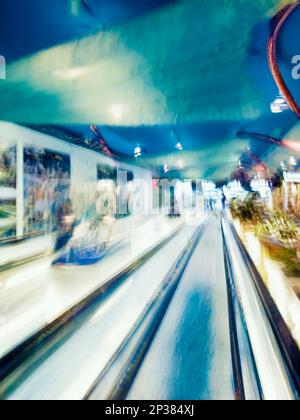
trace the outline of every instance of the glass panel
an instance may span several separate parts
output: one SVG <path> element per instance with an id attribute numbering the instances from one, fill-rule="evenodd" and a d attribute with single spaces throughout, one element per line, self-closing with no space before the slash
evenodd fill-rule
<path id="1" fill-rule="evenodd" d="M 24 149 L 24 195 L 25 217 L 25 233 L 53 232 L 59 224 L 57 219 L 60 209 L 69 198 L 70 194 L 70 158 L 69 156 L 46 150 L 29 148 Z"/>
<path id="2" fill-rule="evenodd" d="M 1 242 L 16 236 L 16 147 L 12 147 L 8 148 L 0 148 L 0 240 Z"/>

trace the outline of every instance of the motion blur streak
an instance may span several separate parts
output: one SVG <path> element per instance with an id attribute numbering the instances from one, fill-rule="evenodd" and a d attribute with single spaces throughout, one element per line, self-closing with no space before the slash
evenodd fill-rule
<path id="1" fill-rule="evenodd" d="M 210 217 L 202 237 L 156 337 L 129 395 L 129 399 L 157 399 L 161 398 L 174 400 L 179 399 L 225 399 L 234 400 L 233 379 L 231 363 L 230 343 L 228 319 L 228 307 L 226 297 L 226 284 L 224 266 L 215 264 L 215 260 L 222 261 L 223 255 L 220 222 L 217 218 Z"/>
<path id="2" fill-rule="evenodd" d="M 300 153 L 300 143 L 296 141 L 288 139 L 284 139 L 282 142 L 283 145 L 289 150 L 293 152 Z"/>
<path id="3" fill-rule="evenodd" d="M 180 122 L 187 123 L 203 121 L 249 119 L 258 117 L 270 105 L 253 87 L 247 63 L 249 44 L 258 16 L 263 20 L 275 14 L 279 7 L 288 4 L 289 0 L 224 0 L 221 7 L 215 7 L 215 3 L 210 0 L 189 0 L 176 2 L 116 28 L 64 45 L 37 54 L 10 65 L 8 69 L 8 79 L 3 85 L 0 101 L 0 119 L 36 123 L 91 123 L 117 125 L 163 124 Z M 115 114 L 116 105 L 122 111 Z M 18 108 L 14 105 L 18 97 Z"/>

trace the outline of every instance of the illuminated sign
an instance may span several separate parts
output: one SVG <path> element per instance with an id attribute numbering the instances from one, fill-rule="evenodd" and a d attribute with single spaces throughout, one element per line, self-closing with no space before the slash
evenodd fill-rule
<path id="1" fill-rule="evenodd" d="M 284 172 L 284 178 L 285 182 L 292 183 L 300 183 L 300 173 L 298 172 Z"/>

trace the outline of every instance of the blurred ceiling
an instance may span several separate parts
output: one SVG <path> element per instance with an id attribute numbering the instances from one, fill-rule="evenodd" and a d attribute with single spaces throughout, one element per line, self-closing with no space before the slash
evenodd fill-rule
<path id="1" fill-rule="evenodd" d="M 137 17 L 165 4 L 173 2 L 174 0 L 71 0 L 1 0 L 0 52 L 9 62 L 51 47 L 100 31 L 108 30 L 112 27 Z"/>
<path id="2" fill-rule="evenodd" d="M 15 2 L 0 0 L 0 53 L 8 59 L 7 80 L 0 80 L 0 119 L 42 127 L 59 128 L 83 141 L 91 136 L 90 125 L 96 124 L 110 147 L 128 160 L 133 159 L 135 146 L 140 146 L 143 152 L 139 163 L 161 170 L 166 162 L 181 177 L 226 179 L 238 165 L 246 147 L 276 166 L 277 158 L 273 160 L 274 144 L 259 140 L 251 134 L 257 133 L 283 140 L 297 122 L 296 116 L 289 110 L 281 114 L 271 114 L 270 104 L 276 97 L 278 90 L 268 66 L 267 47 L 270 30 L 270 20 L 280 8 L 288 4 L 288 0 L 185 0 L 179 1 L 137 0 L 22 0 Z M 294 18 L 291 31 L 282 42 L 290 44 L 293 31 L 297 31 L 299 20 Z M 182 143 L 183 150 L 175 150 L 175 144 Z M 250 135 L 237 136 L 241 131 Z"/>

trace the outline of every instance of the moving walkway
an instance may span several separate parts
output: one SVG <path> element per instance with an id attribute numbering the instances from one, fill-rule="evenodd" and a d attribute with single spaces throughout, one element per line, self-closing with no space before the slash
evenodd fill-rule
<path id="1" fill-rule="evenodd" d="M 129 270 L 120 274 L 47 327 L 18 347 L 0 361 L 0 394 L 2 399 L 183 399 L 195 400 L 208 399 L 250 400 L 273 399 L 291 400 L 299 398 L 299 350 L 267 293 L 257 272 L 229 221 L 218 216 L 210 216 L 199 226 L 184 226 L 131 266 Z"/>

